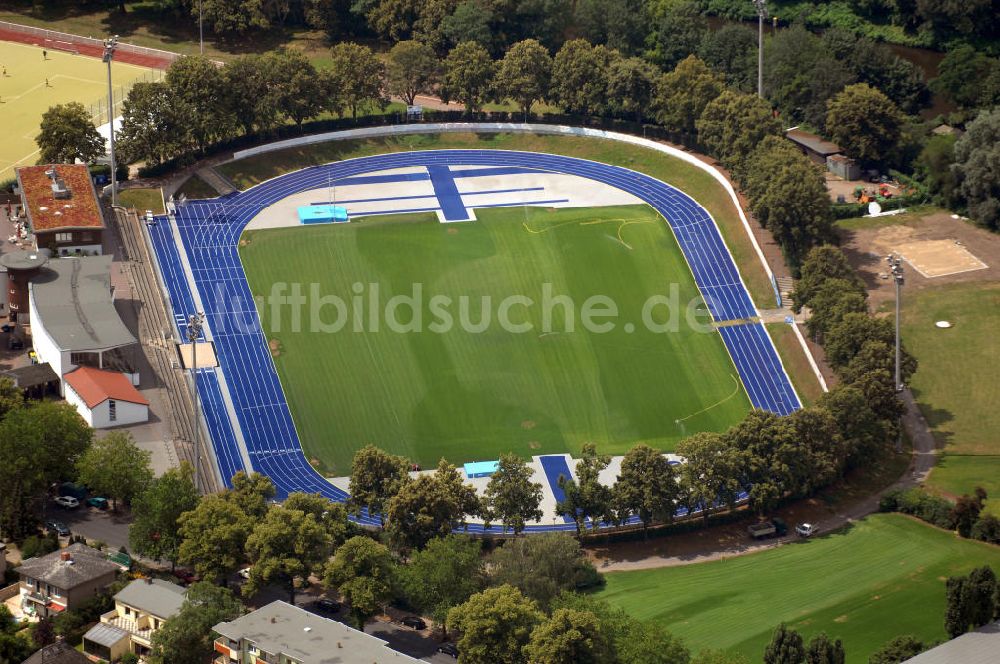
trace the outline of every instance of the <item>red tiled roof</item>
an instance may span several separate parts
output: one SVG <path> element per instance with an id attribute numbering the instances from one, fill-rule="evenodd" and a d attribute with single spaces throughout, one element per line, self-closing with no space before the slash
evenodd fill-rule
<path id="1" fill-rule="evenodd" d="M 30 226 L 34 232 L 43 232 L 74 228 L 102 228 L 104 224 L 102 214 L 98 204 L 87 167 L 81 164 L 60 164 L 27 167 L 16 169 L 23 197 L 27 207 Z M 53 167 L 71 193 L 71 199 L 55 199 L 51 187 L 52 181 L 44 172 Z"/>
<path id="2" fill-rule="evenodd" d="M 65 380 L 84 401 L 90 409 L 109 399 L 124 401 L 148 406 L 149 402 L 143 397 L 123 374 L 89 367 L 80 367 L 64 376 Z"/>

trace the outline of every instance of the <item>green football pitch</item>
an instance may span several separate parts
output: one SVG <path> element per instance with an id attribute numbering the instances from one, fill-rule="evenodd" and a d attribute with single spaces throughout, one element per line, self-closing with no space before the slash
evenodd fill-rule
<path id="1" fill-rule="evenodd" d="M 974 567 L 986 564 L 1000 570 L 1000 548 L 964 539 L 900 515 L 874 515 L 833 534 L 755 554 L 699 564 L 653 570 L 606 574 L 607 585 L 599 596 L 639 618 L 654 620 L 685 641 L 692 650 L 715 648 L 737 651 L 758 663 L 776 625 L 783 621 L 808 639 L 821 632 L 843 640 L 848 664 L 866 664 L 871 653 L 896 636 L 910 634 L 928 643 L 944 640 L 945 580 L 948 576 L 968 573 Z"/>
<path id="2" fill-rule="evenodd" d="M 0 144 L 0 181 L 14 177 L 14 167 L 36 164 L 38 157 L 38 150 L 35 139 L 39 132 L 42 116 L 49 107 L 73 101 L 82 102 L 96 117 L 99 106 L 105 115 L 94 120 L 106 123 L 107 95 L 107 67 L 100 59 L 49 49 L 44 60 L 42 48 L 18 43 L 0 41 L 0 66 L 6 70 L 5 76 L 0 69 L 0 116 L 3 120 L 4 137 Z M 133 82 L 144 79 L 153 80 L 160 72 L 115 62 L 111 67 L 116 107 Z"/>
<path id="3" fill-rule="evenodd" d="M 292 307 L 259 306 L 262 322 L 306 455 L 321 461 L 327 472 L 347 474 L 354 451 L 368 442 L 428 466 L 443 457 L 454 463 L 495 458 L 500 454 L 578 453 L 582 443 L 594 442 L 601 452 L 622 453 L 640 441 L 669 451 L 680 438 L 702 430 L 720 431 L 738 422 L 749 411 L 749 401 L 718 333 L 712 327 L 682 254 L 664 220 L 648 205 L 575 209 L 512 208 L 477 210 L 478 222 L 442 225 L 432 214 L 371 217 L 344 224 L 248 231 L 241 242 L 242 259 L 254 297 L 268 296 L 274 284 L 301 284 L 302 294 L 337 295 L 347 303 L 360 290 L 363 331 L 329 305 L 319 314 L 326 325 L 348 320 L 340 331 L 317 331 L 305 306 L 295 332 Z M 367 319 L 372 310 L 382 311 L 393 295 L 412 295 L 414 283 L 422 288 L 421 331 L 390 331 L 386 315 L 376 331 Z M 617 318 L 591 320 L 613 325 L 612 331 L 583 326 L 584 304 L 598 294 L 617 306 Z M 443 330 L 434 298 L 450 297 L 453 327 Z M 501 303 L 511 295 L 532 300 L 534 307 L 519 301 L 508 309 L 513 331 L 500 324 Z M 700 325 L 690 325 L 682 311 L 676 326 L 668 326 L 669 310 L 689 310 Z M 648 305 L 652 296 L 670 296 L 673 287 L 675 305 Z M 492 324 L 479 333 L 469 323 L 480 323 L 489 311 Z M 575 313 L 554 303 L 559 296 L 573 300 Z M 378 284 L 380 306 L 371 308 L 372 284 Z M 397 320 L 413 323 L 410 309 L 403 307 Z"/>

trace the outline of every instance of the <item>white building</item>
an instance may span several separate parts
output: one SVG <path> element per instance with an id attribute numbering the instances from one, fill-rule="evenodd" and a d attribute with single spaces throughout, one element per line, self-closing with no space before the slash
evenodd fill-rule
<path id="1" fill-rule="evenodd" d="M 148 421 L 148 402 L 122 373 L 81 366 L 64 376 L 65 401 L 75 406 L 85 421 L 94 428 L 105 428 L 143 423 Z"/>

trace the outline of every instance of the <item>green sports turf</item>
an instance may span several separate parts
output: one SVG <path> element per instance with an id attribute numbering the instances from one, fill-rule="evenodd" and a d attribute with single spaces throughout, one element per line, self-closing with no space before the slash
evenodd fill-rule
<path id="1" fill-rule="evenodd" d="M 671 284 L 679 285 L 679 303 L 703 307 L 685 261 L 667 225 L 651 207 L 635 206 L 556 210 L 529 208 L 479 210 L 476 223 L 442 224 L 431 214 L 367 218 L 344 224 L 252 231 L 245 234 L 241 254 L 254 296 L 266 295 L 275 282 L 318 283 L 321 293 L 351 297 L 352 283 L 378 284 L 383 305 L 394 294 L 410 294 L 414 283 L 423 284 L 423 332 L 354 332 L 350 326 L 338 333 L 291 332 L 291 310 L 282 311 L 281 330 L 265 334 L 279 345 L 276 363 L 307 456 L 320 459 L 328 472 L 347 473 L 354 450 L 368 442 L 430 466 L 442 456 L 455 463 L 491 459 L 508 450 L 525 455 L 576 452 L 590 440 L 603 452 L 622 453 L 639 441 L 670 450 L 680 438 L 700 430 L 723 430 L 744 417 L 750 405 L 717 332 L 700 333 L 682 323 L 676 332 L 656 333 L 640 323 L 643 304 L 652 294 L 669 293 Z M 612 332 L 583 331 L 578 312 L 573 332 L 566 330 L 564 308 L 553 308 L 551 334 L 543 326 L 542 288 L 548 281 L 553 295 L 569 295 L 579 307 L 590 295 L 608 295 L 621 312 Z M 433 295 L 470 298 L 470 320 L 479 322 L 482 296 L 492 296 L 493 323 L 484 333 L 469 333 L 460 326 L 441 334 L 427 328 L 436 318 L 427 303 Z M 504 332 L 495 322 L 500 300 L 509 295 L 525 295 L 537 303 L 532 307 L 515 306 L 510 312 L 514 323 L 532 322 L 531 333 Z M 265 330 L 275 330 L 269 307 L 260 308 Z M 662 323 L 666 310 L 657 307 L 654 317 Z M 330 323 L 337 315 L 330 307 L 323 317 Z M 458 320 L 458 304 L 449 309 Z"/>
<path id="2" fill-rule="evenodd" d="M 16 43 L 0 41 L 0 66 L 6 68 L 7 76 L 0 76 L 0 115 L 3 119 L 3 139 L 0 143 L 0 181 L 14 177 L 14 166 L 34 165 L 39 157 L 35 138 L 39 134 L 42 115 L 50 106 L 75 101 L 90 107 L 100 101 L 105 109 L 107 104 L 107 69 L 100 59 L 49 49 L 47 59 L 43 60 L 42 48 Z M 145 76 L 151 80 L 156 73 L 144 68 L 115 62 L 112 67 L 116 106 L 131 83 Z"/>
<path id="3" fill-rule="evenodd" d="M 740 652 L 758 662 L 775 626 L 783 620 L 808 639 L 821 631 L 843 640 L 849 663 L 864 664 L 872 652 L 897 635 L 912 634 L 928 642 L 944 640 L 945 578 L 987 563 L 1000 570 L 1000 548 L 963 539 L 900 515 L 873 515 L 837 533 L 755 554 L 701 564 L 653 570 L 606 574 L 607 584 L 600 596 L 640 618 L 655 620 L 686 641 L 693 651 L 710 647 Z"/>

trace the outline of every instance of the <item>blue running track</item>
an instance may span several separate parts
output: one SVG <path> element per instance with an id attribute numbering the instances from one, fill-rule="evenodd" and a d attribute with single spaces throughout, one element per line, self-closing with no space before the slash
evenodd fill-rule
<path id="1" fill-rule="evenodd" d="M 279 499 L 294 491 L 317 492 L 337 502 L 349 496 L 317 473 L 306 461 L 260 323 L 237 250 L 240 236 L 248 222 L 266 207 L 298 192 L 324 189 L 333 183 L 386 181 L 379 171 L 411 167 L 427 167 L 429 175 L 413 174 L 411 179 L 424 181 L 443 175 L 445 194 L 453 197 L 454 178 L 473 177 L 473 172 L 450 169 L 455 166 L 490 167 L 478 173 L 554 172 L 582 176 L 620 189 L 641 198 L 664 216 L 675 234 L 714 321 L 741 321 L 755 317 L 757 313 L 717 228 L 705 209 L 684 193 L 649 176 L 620 167 L 558 155 L 494 150 L 442 150 L 379 155 L 312 167 L 269 180 L 246 191 L 213 200 L 189 202 L 178 206 L 175 223 L 162 216 L 149 229 L 150 239 L 172 307 L 179 337 L 184 339 L 187 316 L 197 310 L 195 291 L 205 309 L 208 338 L 214 342 L 220 368 L 198 371 L 198 391 L 221 475 L 228 481 L 237 470 L 254 470 L 269 476 L 276 485 Z M 763 325 L 747 323 L 719 327 L 721 334 L 754 407 L 785 415 L 801 406 Z M 575 530 L 573 523 L 530 526 L 528 531 Z M 233 411 L 227 409 L 220 377 L 227 383 Z M 364 513 L 357 521 L 367 525 L 379 525 L 377 520 Z M 455 200 L 439 201 L 440 208 L 457 211 Z M 484 532 L 481 525 L 469 524 L 469 532 Z M 236 428 L 241 432 L 246 450 L 241 450 Z M 245 469 L 243 451 L 253 467 Z M 178 247 L 175 230 L 183 245 Z M 488 532 L 500 532 L 497 525 Z"/>

